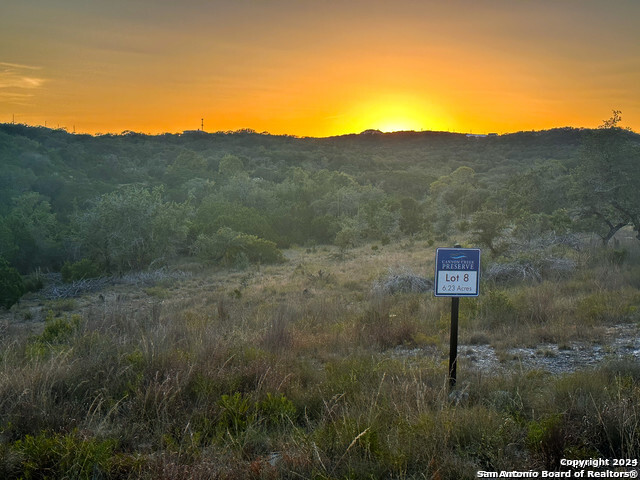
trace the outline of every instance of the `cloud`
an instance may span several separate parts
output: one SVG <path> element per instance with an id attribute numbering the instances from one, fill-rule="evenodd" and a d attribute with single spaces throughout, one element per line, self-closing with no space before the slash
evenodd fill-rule
<path id="1" fill-rule="evenodd" d="M 35 96 L 32 94 L 28 94 L 13 92 L 5 92 L 0 89 L 0 101 L 8 104 L 20 106 L 33 106 L 33 104 L 30 100 Z"/>
<path id="2" fill-rule="evenodd" d="M 41 68 L 42 67 L 34 66 L 30 66 L 22 64 L 9 63 L 5 62 L 0 62 L 0 68 L 14 68 L 19 69 L 36 70 L 40 70 Z"/>
<path id="3" fill-rule="evenodd" d="M 9 102 L 18 102 L 32 95 L 25 93 L 42 87 L 47 80 L 34 74 L 41 68 L 39 67 L 4 62 L 0 62 L 0 97 Z"/>

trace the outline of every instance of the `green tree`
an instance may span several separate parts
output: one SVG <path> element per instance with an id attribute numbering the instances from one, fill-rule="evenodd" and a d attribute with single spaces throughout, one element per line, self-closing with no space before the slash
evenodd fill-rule
<path id="1" fill-rule="evenodd" d="M 277 241 L 278 239 L 267 217 L 261 212 L 254 208 L 249 207 L 236 203 L 229 202 L 220 199 L 216 194 L 205 199 L 197 210 L 193 223 L 193 229 L 196 234 L 213 234 L 223 227 L 228 227 L 237 232 L 253 235 L 273 241 Z"/>
<path id="2" fill-rule="evenodd" d="M 455 227 L 463 223 L 467 216 L 478 210 L 488 196 L 488 192 L 477 179 L 475 172 L 472 168 L 464 166 L 458 168 L 448 175 L 441 176 L 438 180 L 430 184 L 429 189 L 427 219 L 433 232 L 440 237 L 444 238 L 452 233 Z"/>
<path id="3" fill-rule="evenodd" d="M 464 166 L 458 168 L 450 174 L 441 177 L 430 185 L 430 198 L 438 203 L 443 203 L 452 207 L 458 216 L 467 215 L 477 210 L 483 202 L 487 194 L 481 184 L 476 177 L 475 171 L 469 167 Z"/>
<path id="4" fill-rule="evenodd" d="M 396 204 L 381 190 L 375 187 L 366 187 L 363 191 L 360 201 L 361 206 L 358 212 L 358 218 L 364 227 L 362 233 L 366 238 L 373 239 L 379 239 L 386 242 L 399 233 L 399 224 L 400 214 Z"/>
<path id="5" fill-rule="evenodd" d="M 199 153 L 189 150 L 183 150 L 166 169 L 166 181 L 168 185 L 173 186 L 179 185 L 193 178 L 202 178 L 206 179 L 209 175 L 208 170 L 208 163 Z"/>
<path id="6" fill-rule="evenodd" d="M 107 272 L 145 268 L 155 261 L 174 255 L 180 247 L 185 247 L 188 230 L 190 210 L 186 204 L 179 204 L 162 201 L 162 188 L 150 189 L 134 185 L 125 187 L 119 190 L 99 197 L 89 209 L 76 215 L 74 224 L 77 240 L 89 258 L 101 264 Z"/>
<path id="7" fill-rule="evenodd" d="M 512 176 L 506 183 L 505 187 L 500 190 L 499 194 L 493 197 L 494 201 L 502 207 L 509 216 L 516 217 L 527 214 L 533 214 L 542 213 L 551 214 L 559 208 L 567 208 L 569 204 L 568 195 L 570 187 L 570 177 L 565 166 L 557 161 L 549 161 L 537 165 L 527 171 Z"/>
<path id="8" fill-rule="evenodd" d="M 234 155 L 230 154 L 225 154 L 222 158 L 219 163 L 218 168 L 218 172 L 220 176 L 226 179 L 233 178 L 231 177 L 246 175 L 245 167 L 243 161 L 238 157 Z"/>
<path id="9" fill-rule="evenodd" d="M 601 237 L 603 244 L 607 244 L 617 231 L 628 225 L 632 225 L 640 239 L 640 166 L 640 145 L 636 135 L 617 126 L 621 119 L 619 111 L 614 111 L 613 116 L 589 136 L 583 149 L 582 164 L 573 173 L 572 195 L 578 214 L 584 225 L 594 228 Z"/>
<path id="10" fill-rule="evenodd" d="M 425 225 L 425 219 L 422 205 L 416 200 L 410 197 L 405 197 L 400 200 L 400 213 L 399 226 L 401 231 L 406 234 L 415 234 L 423 230 Z"/>
<path id="11" fill-rule="evenodd" d="M 36 192 L 26 192 L 13 200 L 13 207 L 5 219 L 0 219 L 0 236 L 4 240 L 0 248 L 1 254 L 15 266 L 20 272 L 27 273 L 37 267 L 53 267 L 58 263 L 60 255 L 60 238 L 62 229 L 57 220 L 55 213 L 52 213 L 50 203 Z"/>
<path id="12" fill-rule="evenodd" d="M 15 241 L 15 237 L 10 227 L 10 224 L 8 220 L 0 216 L 0 256 L 10 260 L 13 259 L 19 250 L 19 248 Z"/>
<path id="13" fill-rule="evenodd" d="M 336 235 L 340 230 L 340 223 L 338 219 L 331 215 L 324 215 L 320 216 L 315 216 L 311 221 L 309 228 L 309 232 L 310 240 L 320 244 L 329 244 L 334 242 Z"/>
<path id="14" fill-rule="evenodd" d="M 472 217 L 470 226 L 474 241 L 489 248 L 491 252 L 495 255 L 502 253 L 507 246 L 506 242 L 499 242 L 508 226 L 504 213 L 500 211 L 484 209 L 474 213 Z"/>
<path id="15" fill-rule="evenodd" d="M 564 165 L 554 160 L 541 163 L 524 172 L 513 175 L 500 190 L 489 199 L 485 205 L 488 209 L 499 210 L 512 227 L 511 232 L 512 237 L 520 243 L 525 243 L 549 233 L 565 234 L 572 228 L 572 222 L 567 210 L 570 206 L 569 193 L 571 181 L 571 177 Z"/>
<path id="16" fill-rule="evenodd" d="M 205 179 L 195 177 L 197 178 L 192 178 L 183 183 L 181 188 L 183 194 L 187 200 L 194 202 L 197 204 L 201 202 L 205 198 L 214 193 L 215 183 L 213 180 Z"/>
<path id="17" fill-rule="evenodd" d="M 26 290 L 23 280 L 18 271 L 14 268 L 2 257 L 0 257 L 0 305 L 7 309 L 9 309 L 13 304 L 17 303 Z"/>
<path id="18" fill-rule="evenodd" d="M 343 251 L 348 249 L 348 248 L 356 246 L 360 239 L 360 234 L 361 228 L 359 228 L 358 223 L 355 218 L 344 218 L 341 223 L 341 229 L 337 233 L 335 239 L 335 244 Z"/>

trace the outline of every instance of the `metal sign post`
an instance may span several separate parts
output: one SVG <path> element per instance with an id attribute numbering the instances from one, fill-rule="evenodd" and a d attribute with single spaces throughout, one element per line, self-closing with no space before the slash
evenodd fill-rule
<path id="1" fill-rule="evenodd" d="M 458 324 L 459 306 L 459 297 L 452 297 L 451 318 L 450 343 L 449 366 L 449 386 L 451 390 L 456 385 L 457 356 Z"/>
<path id="2" fill-rule="evenodd" d="M 439 296 L 452 297 L 449 367 L 449 386 L 451 390 L 456 384 L 459 301 L 460 297 L 479 295 L 480 260 L 480 249 L 450 248 L 438 248 L 436 252 L 436 265 L 434 295 Z"/>

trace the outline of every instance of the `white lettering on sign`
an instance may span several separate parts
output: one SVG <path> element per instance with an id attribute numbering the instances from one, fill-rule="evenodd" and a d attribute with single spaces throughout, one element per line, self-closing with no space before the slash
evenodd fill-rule
<path id="1" fill-rule="evenodd" d="M 475 269 L 475 263 L 471 261 L 443 261 L 440 269 L 457 270 L 471 270 Z"/>

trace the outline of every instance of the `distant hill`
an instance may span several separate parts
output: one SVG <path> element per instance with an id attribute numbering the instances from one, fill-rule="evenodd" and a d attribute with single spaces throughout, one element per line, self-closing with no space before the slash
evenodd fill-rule
<path id="1" fill-rule="evenodd" d="M 561 184 L 580 163 L 586 141 L 594 130 L 567 128 L 499 135 L 477 136 L 437 131 L 384 133 L 376 130 L 325 138 L 297 137 L 245 131 L 208 133 L 196 131 L 173 134 L 149 135 L 128 131 L 118 135 L 98 135 L 74 134 L 61 130 L 15 124 L 0 124 L 0 241 L 0 256 L 23 259 L 12 263 L 25 272 L 34 267 L 37 258 L 47 258 L 45 264 L 54 267 L 66 259 L 84 255 L 71 239 L 73 218 L 94 207 L 96 199 L 127 187 L 160 191 L 164 205 L 178 205 L 194 214 L 195 221 L 185 217 L 189 232 L 179 250 L 192 252 L 197 235 L 212 235 L 222 226 L 285 246 L 313 242 L 341 242 L 346 246 L 363 239 L 386 239 L 420 231 L 427 235 L 442 235 L 479 209 L 496 207 L 496 195 L 527 172 L 544 167 L 549 177 L 537 183 L 546 183 L 549 192 Z M 533 208 L 549 214 L 551 208 L 567 207 L 568 198 L 545 193 L 546 205 Z M 620 130 L 619 135 L 638 143 L 637 133 Z M 45 227 L 51 229 L 50 238 L 44 242 L 37 230 Z"/>

